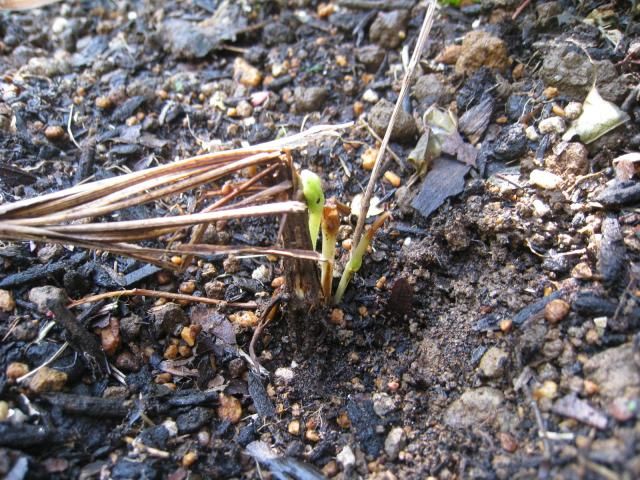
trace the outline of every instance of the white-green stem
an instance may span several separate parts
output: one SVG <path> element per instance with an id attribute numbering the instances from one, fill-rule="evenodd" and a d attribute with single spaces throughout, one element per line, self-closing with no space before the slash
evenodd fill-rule
<path id="1" fill-rule="evenodd" d="M 334 304 L 337 304 L 341 302 L 347 287 L 354 275 L 361 267 L 364 255 L 375 233 L 382 225 L 386 219 L 390 216 L 389 212 L 385 212 L 379 216 L 366 233 L 362 235 L 356 248 L 353 250 L 349 260 L 346 264 L 337 289 L 334 296 Z"/>

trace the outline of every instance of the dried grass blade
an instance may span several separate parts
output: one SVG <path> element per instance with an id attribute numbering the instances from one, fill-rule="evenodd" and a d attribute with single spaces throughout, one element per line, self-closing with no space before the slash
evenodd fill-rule
<path id="1" fill-rule="evenodd" d="M 132 220 L 117 222 L 94 223 L 54 226 L 48 227 L 53 231 L 61 233 L 76 233 L 80 234 L 122 231 L 126 231 L 161 228 L 182 227 L 221 220 L 269 215 L 276 215 L 284 213 L 306 212 L 306 206 L 303 202 L 291 201 L 286 201 L 260 205 L 250 206 L 212 212 L 141 220 Z"/>

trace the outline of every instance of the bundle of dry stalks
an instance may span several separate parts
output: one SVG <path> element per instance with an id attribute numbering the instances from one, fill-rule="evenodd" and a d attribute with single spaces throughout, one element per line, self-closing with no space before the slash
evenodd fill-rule
<path id="1" fill-rule="evenodd" d="M 262 247 L 231 245 L 204 245 L 200 243 L 207 226 L 220 220 L 242 219 L 270 216 L 284 220 L 287 215 L 306 213 L 306 204 L 296 200 L 297 176 L 293 168 L 289 149 L 299 147 L 310 140 L 345 127 L 339 126 L 318 126 L 296 135 L 262 145 L 201 155 L 152 168 L 77 186 L 64 190 L 0 206 L 0 240 L 51 242 L 113 252 L 174 270 L 178 266 L 169 260 L 170 256 L 183 255 L 183 265 L 190 255 L 233 254 L 268 254 L 315 260 L 322 256 L 311 250 L 297 249 L 285 244 Z M 191 212 L 181 215 L 118 221 L 114 220 L 127 209 L 155 201 L 164 200 L 191 190 L 197 199 Z M 154 240 L 158 247 L 141 246 L 139 242 Z M 179 238 L 190 238 L 186 244 Z"/>

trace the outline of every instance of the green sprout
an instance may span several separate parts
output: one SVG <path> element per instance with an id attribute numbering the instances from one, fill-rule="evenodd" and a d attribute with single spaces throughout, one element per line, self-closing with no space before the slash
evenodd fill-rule
<path id="1" fill-rule="evenodd" d="M 334 304 L 341 302 L 345 291 L 348 285 L 356 272 L 361 268 L 363 257 L 366 252 L 375 233 L 383 224 L 390 215 L 390 212 L 385 212 L 378 217 L 367 231 L 361 238 L 354 251 L 353 250 L 349 260 L 345 266 L 337 289 L 334 296 Z"/>
<path id="2" fill-rule="evenodd" d="M 320 177 L 309 170 L 301 170 L 300 175 L 302 186 L 302 191 L 306 201 L 308 210 L 310 236 L 313 250 L 315 250 L 317 239 L 319 234 L 325 200 L 324 193 L 322 189 L 322 183 Z"/>

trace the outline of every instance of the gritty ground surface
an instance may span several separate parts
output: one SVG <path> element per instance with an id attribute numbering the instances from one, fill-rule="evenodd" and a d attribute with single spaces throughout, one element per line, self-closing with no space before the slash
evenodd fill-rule
<path id="1" fill-rule="evenodd" d="M 321 322 L 323 333 L 301 352 L 281 319 L 268 326 L 257 347 L 261 364 L 272 373 L 264 382 L 253 378 L 232 343 L 247 351 L 251 334 L 228 309 L 202 311 L 194 305 L 154 304 L 154 299 L 135 297 L 73 311 L 126 377 L 125 385 L 89 369 L 86 358 L 71 348 L 38 374 L 20 383 L 16 379 L 46 362 L 68 336 L 59 325 L 35 341 L 49 317 L 37 305 L 40 286 L 53 285 L 74 299 L 91 293 L 137 287 L 246 301 L 268 298 L 282 273 L 278 263 L 257 257 L 223 263 L 223 258 L 205 258 L 177 276 L 117 256 L 50 245 L 5 242 L 0 249 L 0 473 L 11 478 L 260 478 L 256 464 L 244 449 L 258 439 L 272 446 L 295 478 L 317 478 L 309 465 L 334 478 L 640 478 L 640 295 L 638 263 L 640 259 L 640 159 L 613 160 L 640 149 L 640 21 L 630 2 L 534 1 L 512 20 L 519 1 L 484 1 L 463 8 L 440 8 L 400 125 L 390 144 L 403 166 L 390 159 L 376 194 L 393 216 L 380 233 L 339 309 L 318 310 L 298 322 Z M 121 2 L 69 1 L 29 12 L 0 13 L 0 201 L 5 203 L 186 157 L 209 149 L 264 142 L 314 124 L 356 123 L 341 135 L 296 153 L 296 161 L 322 175 L 327 193 L 349 203 L 368 181 L 367 150 L 377 145 L 364 121 L 381 136 L 401 85 L 403 44 L 413 47 L 426 8 L 423 1 L 382 1 L 385 12 L 369 7 L 372 2 L 248 1 Z M 622 125 L 586 146 L 579 137 L 561 139 L 595 80 L 601 97 L 622 109 Z M 425 128 L 423 114 L 433 103 L 459 117 L 460 142 L 436 159 L 406 161 Z M 275 238 L 276 226 L 261 221 L 242 232 L 217 225 L 216 241 L 264 245 Z M 164 199 L 131 215 L 177 214 L 189 197 Z M 342 240 L 354 222 L 345 217 Z"/>

